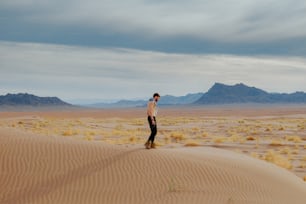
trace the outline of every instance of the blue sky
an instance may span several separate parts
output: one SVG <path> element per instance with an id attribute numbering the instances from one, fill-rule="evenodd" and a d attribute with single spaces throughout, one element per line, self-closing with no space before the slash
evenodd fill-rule
<path id="1" fill-rule="evenodd" d="M 1 76 L 0 87 L 0 94 L 11 92 L 27 92 L 39 95 L 55 95 L 69 101 L 74 99 L 101 100 L 127 98 L 143 98 L 158 90 L 162 94 L 184 95 L 190 92 L 205 92 L 215 81 L 232 84 L 241 82 L 273 92 L 306 91 L 306 13 L 306 2 L 302 0 L 243 0 L 211 1 L 203 0 L 177 1 L 167 0 L 162 1 L 132 0 L 121 1 L 113 0 L 92 0 L 86 1 L 74 0 L 0 0 L 0 72 Z"/>

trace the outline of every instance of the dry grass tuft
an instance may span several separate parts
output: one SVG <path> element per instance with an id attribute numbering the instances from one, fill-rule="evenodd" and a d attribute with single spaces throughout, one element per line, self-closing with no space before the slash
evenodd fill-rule
<path id="1" fill-rule="evenodd" d="M 63 131 L 62 135 L 65 136 L 73 136 L 78 134 L 78 131 L 70 129 Z"/>
<path id="2" fill-rule="evenodd" d="M 196 147 L 201 145 L 196 141 L 190 140 L 191 141 L 187 141 L 184 146 L 189 147 Z"/>
<path id="3" fill-rule="evenodd" d="M 228 138 L 229 140 L 229 141 L 233 142 L 237 142 L 241 140 L 241 137 L 238 135 L 234 134 L 232 135 Z"/>
<path id="4" fill-rule="evenodd" d="M 170 135 L 171 138 L 176 142 L 182 141 L 182 140 L 186 139 L 185 135 L 183 133 L 179 132 L 172 132 Z"/>
<path id="5" fill-rule="evenodd" d="M 167 145 L 170 141 L 170 137 L 169 136 L 165 136 L 164 139 L 164 141 Z"/>
<path id="6" fill-rule="evenodd" d="M 254 158 L 260 159 L 260 155 L 258 153 L 254 152 L 253 151 L 250 155 Z"/>
<path id="7" fill-rule="evenodd" d="M 283 148 L 280 152 L 282 154 L 290 155 L 291 153 L 291 151 L 289 147 L 287 147 Z"/>
<path id="8" fill-rule="evenodd" d="M 270 150 L 264 155 L 263 159 L 267 161 L 275 164 L 281 167 L 288 169 L 292 169 L 292 165 L 290 161 L 286 158 L 279 154 L 278 154 L 272 150 Z"/>
<path id="9" fill-rule="evenodd" d="M 284 131 L 285 130 L 284 127 L 281 126 L 278 130 L 280 131 Z"/>
<path id="10" fill-rule="evenodd" d="M 270 132 L 272 130 L 270 128 L 266 128 L 265 130 L 266 132 Z"/>
<path id="11" fill-rule="evenodd" d="M 203 132 L 201 136 L 205 138 L 206 137 L 208 137 L 208 133 L 207 132 Z"/>
<path id="12" fill-rule="evenodd" d="M 213 141 L 215 143 L 223 143 L 227 141 L 228 139 L 225 137 L 216 137 L 218 138 L 214 138 Z"/>
<path id="13" fill-rule="evenodd" d="M 135 136 L 130 136 L 129 139 L 130 142 L 135 143 L 137 141 L 137 137 Z"/>
<path id="14" fill-rule="evenodd" d="M 248 136 L 247 135 L 246 140 L 251 141 L 257 140 L 256 139 L 256 138 L 252 136 Z"/>
<path id="15" fill-rule="evenodd" d="M 273 139 L 269 145 L 274 147 L 283 146 L 284 146 L 282 141 L 279 139 L 275 139 L 274 141 Z"/>
<path id="16" fill-rule="evenodd" d="M 291 141 L 295 143 L 301 143 L 302 141 L 301 137 L 299 136 L 287 136 L 284 138 L 288 141 Z"/>
<path id="17" fill-rule="evenodd" d="M 85 135 L 83 139 L 88 141 L 92 141 L 94 139 L 93 136 L 89 135 Z"/>
<path id="18" fill-rule="evenodd" d="M 134 120 L 129 124 L 137 126 L 141 126 L 145 125 L 145 121 L 141 119 L 136 119 L 138 120 Z"/>
<path id="19" fill-rule="evenodd" d="M 298 167 L 299 168 L 306 169 L 306 162 L 304 161 L 300 161 L 300 163 Z"/>

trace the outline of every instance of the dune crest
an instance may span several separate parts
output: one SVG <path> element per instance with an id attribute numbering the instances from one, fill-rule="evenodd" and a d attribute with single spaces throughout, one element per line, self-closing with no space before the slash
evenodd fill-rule
<path id="1" fill-rule="evenodd" d="M 0 164 L 1 168 L 0 177 L 0 204 L 33 203 L 61 203 L 65 204 L 74 203 L 186 203 L 235 204 L 255 203 L 262 204 L 286 204 L 290 203 L 301 204 L 306 204 L 306 185 L 302 180 L 291 173 L 274 165 L 242 155 L 220 149 L 203 147 L 170 149 L 162 148 L 155 150 L 146 150 L 141 146 L 136 145 L 132 147 L 110 145 L 100 142 L 88 142 L 59 137 L 45 137 L 23 132 L 14 131 L 8 128 L 0 128 Z"/>

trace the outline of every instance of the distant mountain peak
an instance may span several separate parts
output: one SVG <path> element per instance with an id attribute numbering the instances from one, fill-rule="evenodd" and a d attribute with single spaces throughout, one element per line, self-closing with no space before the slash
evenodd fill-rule
<path id="1" fill-rule="evenodd" d="M 215 83 L 209 90 L 207 93 L 207 94 L 214 95 L 229 95 L 233 96 L 236 95 L 237 97 L 242 96 L 253 96 L 262 94 L 266 94 L 268 93 L 260 89 L 254 87 L 250 87 L 242 83 L 237 84 L 233 85 L 227 85 L 219 83 Z"/>
<path id="2" fill-rule="evenodd" d="M 220 88 L 254 88 L 256 87 L 251 87 L 246 85 L 243 83 L 238 83 L 233 85 L 229 85 L 217 82 L 211 87 L 211 89 Z"/>
<path id="3" fill-rule="evenodd" d="M 200 99 L 195 102 L 197 104 L 220 104 L 243 103 L 306 103 L 306 94 L 302 92 L 295 93 L 291 94 L 272 94 L 260 89 L 253 87 L 248 86 L 242 83 L 240 83 L 233 85 L 227 85 L 220 83 L 215 83 Z"/>

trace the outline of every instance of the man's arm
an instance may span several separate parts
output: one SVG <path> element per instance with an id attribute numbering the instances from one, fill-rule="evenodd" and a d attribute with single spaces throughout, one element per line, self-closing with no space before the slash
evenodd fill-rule
<path id="1" fill-rule="evenodd" d="M 148 105 L 148 114 L 150 117 L 153 125 L 154 123 L 155 125 L 154 117 L 153 119 L 154 115 L 154 103 L 153 102 L 149 102 Z"/>

